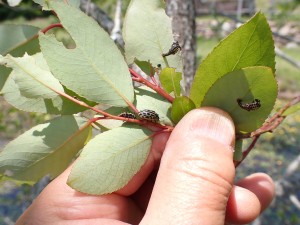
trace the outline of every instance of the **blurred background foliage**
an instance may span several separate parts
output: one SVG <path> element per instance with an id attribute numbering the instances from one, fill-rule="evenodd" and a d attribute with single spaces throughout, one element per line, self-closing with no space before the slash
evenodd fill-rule
<path id="1" fill-rule="evenodd" d="M 251 223 L 257 225 L 261 224 L 286 225 L 300 224 L 300 208 L 291 199 L 291 192 L 298 200 L 300 206 L 300 113 L 295 113 L 287 118 L 281 126 L 273 132 L 262 135 L 255 148 L 237 170 L 237 180 L 254 172 L 264 172 L 270 175 L 276 182 L 277 191 L 275 199 L 270 208 L 257 220 Z M 276 34 L 274 37 L 276 44 L 283 52 L 299 62 L 300 58 L 300 0 L 255 0 L 256 11 L 262 10 L 268 18 L 273 32 L 289 39 L 280 38 Z M 197 57 L 199 64 L 218 42 L 228 34 L 236 27 L 236 22 L 231 18 L 236 16 L 234 11 L 231 17 L 218 15 L 216 11 L 208 10 L 209 13 L 197 14 L 196 22 L 197 42 Z M 0 225 L 14 224 L 14 222 L 50 180 L 46 178 L 33 187 L 26 185 L 18 186 L 9 182 L 0 184 Z M 51 118 L 49 115 L 22 112 L 9 106 L 0 95 L 0 149 L 6 143 L 33 126 Z M 0 1 L 0 24 L 28 24 L 43 28 L 57 21 L 51 12 L 43 12 L 40 7 L 31 0 L 23 0 L 18 7 L 9 7 L 6 1 Z M 274 112 L 295 96 L 300 94 L 300 70 L 282 58 L 276 56 L 276 72 L 279 88 L 279 97 Z M 113 20 L 117 0 L 97 0 L 93 2 Z M 59 39 L 64 41 L 67 45 L 72 43 L 68 35 L 61 30 L 57 29 Z M 299 163 L 293 173 L 289 173 L 290 163 L 299 158 Z M 130 0 L 123 0 L 122 16 L 124 16 Z M 221 0 L 213 1 L 195 0 L 204 4 L 226 2 Z M 244 13 L 240 19 L 247 20 L 252 14 Z M 236 5 L 238 0 L 233 1 Z"/>

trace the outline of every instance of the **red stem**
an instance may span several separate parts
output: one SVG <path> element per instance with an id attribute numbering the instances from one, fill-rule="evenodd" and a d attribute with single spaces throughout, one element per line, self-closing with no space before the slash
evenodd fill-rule
<path id="1" fill-rule="evenodd" d="M 61 96 L 62 96 L 77 104 L 92 110 L 98 113 L 103 115 L 104 117 L 112 119 L 125 121 L 139 124 L 143 126 L 146 126 L 150 128 L 151 130 L 151 127 L 159 128 L 163 130 L 169 130 L 169 131 L 173 130 L 173 127 L 164 125 L 158 123 L 154 123 L 149 121 L 143 120 L 134 119 L 126 118 L 118 116 L 113 115 L 101 110 L 88 105 L 88 104 L 77 99 L 63 92 L 58 91 L 49 86 L 47 87 L 52 90 Z M 95 118 L 95 122 L 96 121 L 103 118 Z"/>
<path id="2" fill-rule="evenodd" d="M 40 31 L 44 33 L 44 34 L 50 30 L 56 27 L 58 27 L 63 28 L 62 24 L 58 23 L 54 23 L 56 24 L 52 24 L 45 28 Z"/>
<path id="3" fill-rule="evenodd" d="M 243 153 L 242 158 L 240 161 L 236 161 L 234 162 L 235 166 L 236 169 L 244 160 L 254 147 L 260 136 L 260 135 L 257 136 L 255 136 L 252 141 L 250 145 L 248 147 Z"/>
<path id="4" fill-rule="evenodd" d="M 164 90 L 160 87 L 154 84 L 153 84 L 149 81 L 144 78 L 135 71 L 133 69 L 129 68 L 129 70 L 132 76 L 132 80 L 143 84 L 147 86 L 155 91 L 166 99 L 170 102 L 172 103 L 174 100 L 175 99 L 171 96 Z"/>

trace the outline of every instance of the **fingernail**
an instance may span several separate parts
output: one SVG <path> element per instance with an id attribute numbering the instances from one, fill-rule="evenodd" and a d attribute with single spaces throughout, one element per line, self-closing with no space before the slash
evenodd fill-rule
<path id="1" fill-rule="evenodd" d="M 194 116 L 195 120 L 190 126 L 190 130 L 193 136 L 201 137 L 210 138 L 225 145 L 232 147 L 234 146 L 235 135 L 235 131 L 234 124 L 230 116 L 225 112 L 219 109 L 207 107 L 196 110 L 197 115 Z"/>

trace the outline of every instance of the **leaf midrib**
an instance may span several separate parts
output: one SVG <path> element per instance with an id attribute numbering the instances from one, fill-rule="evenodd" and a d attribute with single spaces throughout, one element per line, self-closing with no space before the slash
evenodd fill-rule
<path id="1" fill-rule="evenodd" d="M 245 46 L 245 47 L 242 51 L 236 63 L 233 67 L 231 71 L 234 71 L 237 66 L 239 63 L 246 50 L 247 48 L 248 50 L 249 43 L 253 36 L 257 28 L 259 22 L 258 21 L 255 25 L 255 27 L 252 32 L 248 40 L 246 45 Z"/>
<path id="2" fill-rule="evenodd" d="M 32 73 L 29 71 L 25 69 L 26 68 L 21 65 L 23 64 L 18 63 L 18 62 L 14 57 L 10 56 L 10 59 L 22 70 L 34 80 L 39 83 L 46 87 L 47 89 L 51 90 L 51 92 L 55 93 L 58 97 L 59 95 L 54 90 L 54 88 L 48 85 L 42 81 L 43 80 L 38 79 L 38 76 L 34 76 L 34 73 Z M 46 72 L 48 72 L 52 75 L 50 71 L 46 71 L 39 67 L 42 70 Z"/>

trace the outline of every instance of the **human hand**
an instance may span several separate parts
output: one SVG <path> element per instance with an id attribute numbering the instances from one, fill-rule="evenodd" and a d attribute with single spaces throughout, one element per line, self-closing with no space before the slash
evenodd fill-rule
<path id="1" fill-rule="evenodd" d="M 153 225 L 171 225 L 176 224 L 201 225 L 245 224 L 255 219 L 271 202 L 274 192 L 274 183 L 266 174 L 253 174 L 233 185 L 235 170 L 233 162 L 233 148 L 235 136 L 234 126 L 229 116 L 223 111 L 213 108 L 201 108 L 190 112 L 181 120 L 170 136 L 166 134 L 161 134 L 154 137 L 151 151 L 145 164 L 142 168 L 124 188 L 112 194 L 100 196 L 91 196 L 80 193 L 67 186 L 66 182 L 70 168 L 50 183 L 19 219 L 16 224 L 45 225 L 55 224 L 62 225 L 95 225 L 99 224 L 116 225 L 132 224 Z"/>

